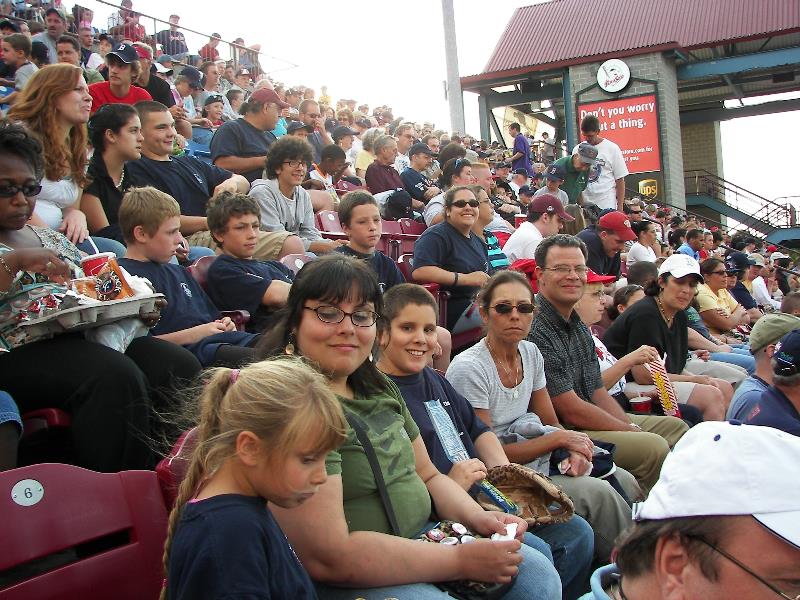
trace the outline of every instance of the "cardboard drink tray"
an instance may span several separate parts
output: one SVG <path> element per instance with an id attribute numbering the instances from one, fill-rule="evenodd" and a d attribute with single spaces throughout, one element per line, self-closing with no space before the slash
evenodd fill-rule
<path id="1" fill-rule="evenodd" d="M 27 328 L 32 336 L 43 334 L 56 334 L 68 331 L 77 331 L 97 327 L 131 317 L 138 316 L 143 308 L 145 313 L 153 311 L 157 298 L 164 298 L 163 294 L 157 293 L 86 305 L 81 305 L 49 314 L 44 317 L 19 324 Z"/>

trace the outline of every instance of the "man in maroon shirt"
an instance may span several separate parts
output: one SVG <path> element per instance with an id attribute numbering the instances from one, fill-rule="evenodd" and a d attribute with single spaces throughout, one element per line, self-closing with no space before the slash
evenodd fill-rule
<path id="1" fill-rule="evenodd" d="M 376 156 L 375 160 L 368 167 L 365 174 L 365 178 L 368 189 L 373 194 L 396 189 L 403 189 L 404 185 L 397 171 L 393 166 L 397 155 L 397 142 L 392 136 L 384 135 L 377 138 L 373 144 L 373 150 Z"/>
<path id="2" fill-rule="evenodd" d="M 106 62 L 109 76 L 108 81 L 95 83 L 89 86 L 89 93 L 92 97 L 92 113 L 96 112 L 102 105 L 111 103 L 134 104 L 143 100 L 152 100 L 151 95 L 144 89 L 133 85 L 134 80 L 138 77 L 141 67 L 138 54 L 133 46 L 125 43 L 119 43 L 106 56 Z"/>

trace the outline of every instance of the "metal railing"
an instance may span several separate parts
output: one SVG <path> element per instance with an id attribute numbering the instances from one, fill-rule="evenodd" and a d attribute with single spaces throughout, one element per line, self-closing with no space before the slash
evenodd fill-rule
<path id="1" fill-rule="evenodd" d="M 765 225 L 769 230 L 790 227 L 793 221 L 791 209 L 787 206 L 779 204 L 732 183 L 705 170 L 698 170 L 686 171 L 684 175 L 686 194 L 707 195 L 748 216 L 739 222 L 740 226 L 751 229 L 755 228 L 763 231 Z"/>

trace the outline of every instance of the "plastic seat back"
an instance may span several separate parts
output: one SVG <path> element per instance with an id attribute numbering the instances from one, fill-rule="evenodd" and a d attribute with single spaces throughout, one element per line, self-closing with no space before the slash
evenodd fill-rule
<path id="1" fill-rule="evenodd" d="M 191 457 L 197 444 L 197 428 L 192 428 L 181 435 L 174 445 L 169 455 L 160 461 L 156 467 L 156 472 L 167 509 L 170 511 L 176 499 L 179 487 L 186 475 Z"/>
<path id="2" fill-rule="evenodd" d="M 216 258 L 216 256 L 204 256 L 197 259 L 193 264 L 188 267 L 189 272 L 202 288 L 206 290 L 207 282 L 207 274 L 210 267 Z"/>
<path id="3" fill-rule="evenodd" d="M 295 276 L 298 273 L 306 263 L 313 261 L 315 257 L 308 254 L 289 254 L 280 259 L 280 262 L 292 271 Z"/>
<path id="4" fill-rule="evenodd" d="M 161 559 L 167 524 L 167 513 L 155 473 L 151 471 L 128 471 L 110 474 L 99 473 L 63 464 L 40 464 L 0 473 L 0 537 L 3 541 L 3 550 L 0 554 L 0 600 L 72 600 L 78 598 L 108 598 L 137 600 L 157 597 L 163 582 Z"/>

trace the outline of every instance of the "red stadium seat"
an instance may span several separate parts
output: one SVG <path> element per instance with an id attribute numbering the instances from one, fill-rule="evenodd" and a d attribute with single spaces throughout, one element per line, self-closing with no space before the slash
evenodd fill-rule
<path id="1" fill-rule="evenodd" d="M 337 212 L 330 210 L 324 210 L 316 213 L 316 217 L 317 225 L 323 237 L 327 239 L 332 239 L 336 240 L 341 239 L 347 239 L 342 229 Z"/>
<path id="2" fill-rule="evenodd" d="M 108 598 L 137 600 L 157 598 L 163 583 L 162 556 L 167 526 L 167 513 L 155 473 L 151 471 L 128 471 L 110 474 L 99 473 L 63 464 L 40 464 L 0 473 L 0 537 L 3 541 L 3 550 L 0 554 L 0 600 L 73 600 L 79 598 Z"/>
<path id="3" fill-rule="evenodd" d="M 201 287 L 205 290 L 207 285 L 207 274 L 211 265 L 217 257 L 215 256 L 204 256 L 197 259 L 193 264 L 188 267 L 188 271 Z M 238 331 L 245 331 L 245 325 L 250 319 L 250 313 L 245 310 L 236 310 L 234 311 L 220 311 L 221 315 L 230 318 L 234 323 Z"/>
<path id="4" fill-rule="evenodd" d="M 169 455 L 160 461 L 155 469 L 167 509 L 170 511 L 176 499 L 179 487 L 186 475 L 191 457 L 197 443 L 197 429 L 193 428 L 181 435 L 174 445 Z"/>
<path id="5" fill-rule="evenodd" d="M 411 272 L 412 272 L 413 254 L 402 254 L 396 262 L 401 272 L 408 283 L 416 283 L 421 285 L 431 293 L 437 301 L 439 308 L 439 318 L 438 325 L 446 328 L 447 300 L 449 293 L 441 290 L 439 284 L 433 282 L 423 283 L 414 282 Z"/>
<path id="6" fill-rule="evenodd" d="M 426 225 L 424 224 L 409 218 L 401 218 L 398 222 L 400 223 L 403 233 L 408 234 L 417 235 L 421 235 L 426 229 Z"/>
<path id="7" fill-rule="evenodd" d="M 292 271 L 296 275 L 305 264 L 314 260 L 315 257 L 308 254 L 289 254 L 280 259 L 280 262 Z"/>

